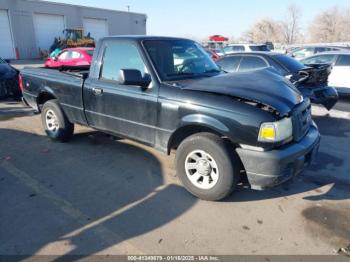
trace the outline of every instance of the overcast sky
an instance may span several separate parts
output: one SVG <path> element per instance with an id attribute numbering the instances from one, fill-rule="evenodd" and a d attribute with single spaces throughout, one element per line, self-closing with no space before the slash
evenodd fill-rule
<path id="1" fill-rule="evenodd" d="M 258 19 L 264 17 L 270 17 L 276 19 L 282 19 L 285 14 L 287 6 L 292 2 L 298 5 L 302 9 L 303 25 L 305 27 L 319 11 L 335 6 L 350 8 L 350 0 L 296 0 L 292 1 L 288 0 L 222 0 L 218 1 L 208 0 L 99 0 L 48 0 L 50 1 L 97 7 L 126 11 L 129 4 L 131 11 L 147 14 L 148 18 L 147 27 L 147 34 L 154 35 L 191 36 L 202 38 L 214 34 L 221 34 L 229 37 L 234 36 L 238 37 L 243 32 L 247 30 L 251 24 Z"/>

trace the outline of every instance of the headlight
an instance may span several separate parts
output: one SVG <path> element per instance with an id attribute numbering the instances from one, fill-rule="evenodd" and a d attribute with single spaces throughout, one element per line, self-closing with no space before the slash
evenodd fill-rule
<path id="1" fill-rule="evenodd" d="M 288 139 L 292 137 L 292 131 L 293 129 L 292 122 L 291 118 L 285 118 L 281 120 L 276 122 L 270 122 L 262 123 L 260 128 L 258 141 L 263 142 L 280 142 Z"/>

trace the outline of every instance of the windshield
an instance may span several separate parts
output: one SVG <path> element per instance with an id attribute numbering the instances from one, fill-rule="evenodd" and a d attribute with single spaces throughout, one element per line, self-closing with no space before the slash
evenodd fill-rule
<path id="1" fill-rule="evenodd" d="M 297 72 L 304 69 L 305 67 L 304 65 L 295 59 L 290 57 L 286 55 L 276 55 L 272 57 L 274 59 L 282 65 L 291 72 Z"/>
<path id="2" fill-rule="evenodd" d="M 205 50 L 198 44 L 190 40 L 148 40 L 144 41 L 144 45 L 153 62 L 160 77 L 164 81 L 172 81 L 186 79 L 196 77 L 203 77 L 216 75 L 221 72 L 221 71 Z"/>
<path id="3" fill-rule="evenodd" d="M 270 49 L 265 45 L 261 45 L 259 46 L 250 46 L 250 49 L 253 51 L 270 51 Z"/>

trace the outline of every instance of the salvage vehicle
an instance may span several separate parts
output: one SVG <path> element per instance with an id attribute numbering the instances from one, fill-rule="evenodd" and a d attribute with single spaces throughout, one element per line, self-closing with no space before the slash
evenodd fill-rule
<path id="1" fill-rule="evenodd" d="M 312 120 L 309 99 L 303 97 L 288 80 L 267 69 L 250 72 L 227 74 L 222 72 L 202 47 L 194 41 L 180 38 L 138 36 L 103 37 L 98 43 L 89 71 L 60 71 L 42 68 L 26 68 L 21 72 L 24 89 L 24 98 L 28 104 L 41 114 L 44 128 L 50 139 L 65 142 L 73 136 L 74 124 L 84 125 L 114 135 L 143 143 L 169 154 L 176 149 L 176 171 L 185 188 L 194 195 L 204 200 L 220 200 L 229 195 L 246 174 L 252 189 L 265 189 L 283 183 L 298 174 L 312 161 L 318 150 L 320 139 L 318 129 Z M 177 59 L 181 53 L 182 63 Z"/>
<path id="2" fill-rule="evenodd" d="M 327 52 L 312 56 L 308 58 L 299 61 L 307 65 L 318 64 L 329 64 L 333 67 L 330 75 L 329 74 L 328 84 L 336 88 L 339 94 L 346 95 L 350 95 L 350 52 L 337 52 Z"/>
<path id="3" fill-rule="evenodd" d="M 45 67 L 52 68 L 61 68 L 59 69 L 68 68 L 77 68 L 75 67 L 85 68 L 83 67 L 89 68 L 91 64 L 94 48 L 85 48 L 79 47 L 81 48 L 68 48 L 63 50 L 56 56 L 48 58 L 46 62 L 45 63 Z"/>
<path id="4" fill-rule="evenodd" d="M 321 104 L 328 110 L 332 109 L 339 99 L 337 91 L 334 87 L 328 85 L 328 77 L 331 72 L 331 66 L 323 64 L 319 64 L 305 65 L 286 55 L 272 52 L 253 52 L 248 54 L 244 52 L 226 56 L 217 61 L 217 64 L 224 70 L 228 72 L 244 72 L 269 67 L 271 67 L 275 69 L 277 73 L 289 79 L 304 96 L 310 98 L 311 102 L 317 104 Z"/>
<path id="5" fill-rule="evenodd" d="M 0 99 L 9 98 L 17 99 L 21 98 L 22 95 L 20 89 L 18 81 L 18 71 L 10 65 L 4 60 L 0 58 Z"/>

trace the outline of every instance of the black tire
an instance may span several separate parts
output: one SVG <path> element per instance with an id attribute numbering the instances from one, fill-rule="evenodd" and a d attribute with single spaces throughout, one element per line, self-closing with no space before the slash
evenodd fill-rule
<path id="1" fill-rule="evenodd" d="M 43 126 L 46 133 L 52 140 L 60 142 L 66 142 L 70 140 L 74 132 L 74 124 L 70 123 L 68 119 L 58 104 L 57 100 L 49 100 L 43 105 L 41 114 Z M 49 126 L 53 126 L 49 124 L 48 116 L 54 114 L 54 118 L 56 119 L 55 126 L 56 127 L 53 131 Z"/>
<path id="2" fill-rule="evenodd" d="M 228 146 L 222 138 L 210 133 L 198 133 L 186 138 L 180 145 L 176 153 L 176 166 L 177 174 L 186 189 L 191 193 L 199 198 L 204 200 L 215 201 L 221 200 L 230 195 L 238 183 L 240 178 L 240 162 L 239 158 L 235 152 L 233 147 Z M 195 151 L 202 151 L 210 155 L 211 161 L 214 161 L 217 167 L 218 171 L 217 181 L 212 188 L 203 189 L 192 183 L 187 174 L 185 164 L 191 154 L 192 156 Z M 197 182 L 201 180 L 205 176 L 202 176 Z M 211 168 L 216 171 L 216 169 Z M 192 172 L 197 172 L 197 170 Z"/>

